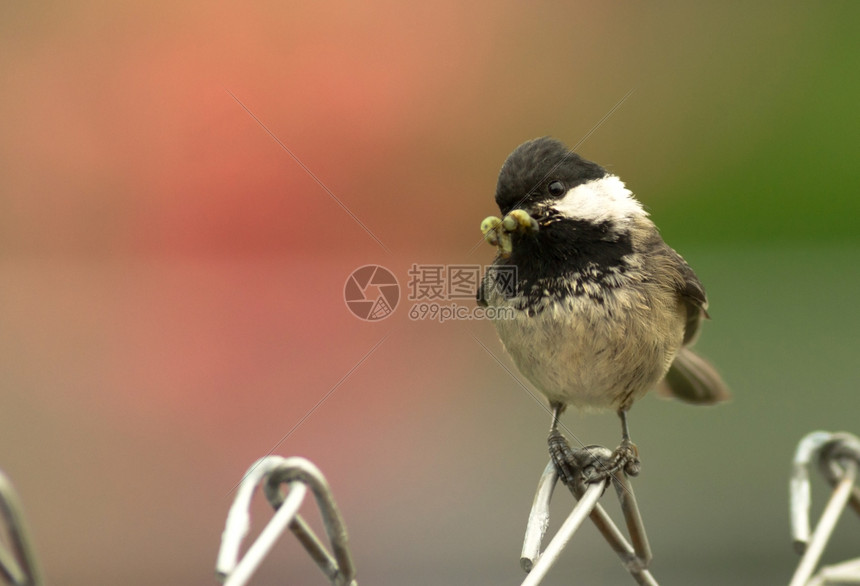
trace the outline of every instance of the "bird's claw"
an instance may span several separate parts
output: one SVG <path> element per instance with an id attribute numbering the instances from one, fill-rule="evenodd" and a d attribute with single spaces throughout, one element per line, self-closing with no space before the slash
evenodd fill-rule
<path id="1" fill-rule="evenodd" d="M 622 470 L 629 476 L 638 476 L 641 470 L 641 462 L 639 458 L 639 454 L 638 447 L 628 439 L 625 439 L 616 449 L 613 454 L 613 458 L 616 462 L 618 469 Z"/>
<path id="2" fill-rule="evenodd" d="M 570 487 L 574 486 L 579 468 L 579 463 L 575 453 L 571 448 L 565 437 L 557 430 L 553 430 L 550 434 L 548 438 L 549 453 L 560 479 L 564 485 Z"/>
<path id="3" fill-rule="evenodd" d="M 583 473 L 586 483 L 601 482 L 618 472 L 622 472 L 629 476 L 633 477 L 638 476 L 641 470 L 641 463 L 639 457 L 638 448 L 635 444 L 628 440 L 623 440 L 621 444 L 614 450 L 608 458 L 601 458 L 597 455 L 594 459 L 594 464 L 586 468 Z"/>
<path id="4" fill-rule="evenodd" d="M 637 446 L 628 440 L 624 440 L 613 452 L 601 446 L 586 446 L 577 450 L 573 450 L 564 436 L 557 430 L 553 430 L 550 434 L 548 440 L 550 456 L 555 466 L 561 480 L 567 487 L 574 487 L 579 482 L 586 485 L 605 481 L 617 472 L 621 471 L 630 476 L 637 476 L 641 468 Z"/>
<path id="5" fill-rule="evenodd" d="M 495 216 L 490 216 L 484 219 L 481 224 L 481 230 L 486 241 L 490 244 L 499 248 L 500 254 L 506 258 L 510 256 L 513 247 L 512 234 L 535 234 L 539 228 L 537 221 L 521 208 L 510 211 L 502 220 Z"/>

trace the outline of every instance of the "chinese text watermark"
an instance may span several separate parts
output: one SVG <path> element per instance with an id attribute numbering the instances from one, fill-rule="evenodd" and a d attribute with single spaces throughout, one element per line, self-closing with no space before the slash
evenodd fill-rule
<path id="1" fill-rule="evenodd" d="M 489 319 L 493 320 L 514 319 L 516 313 L 512 308 L 494 307 L 481 307 L 476 302 L 476 295 L 483 278 L 491 278 L 493 289 L 508 297 L 516 290 L 517 275 L 515 266 L 475 265 L 417 264 L 413 263 L 407 273 L 406 299 L 413 303 L 407 312 L 410 319 L 415 321 L 426 320 L 441 322 Z M 378 321 L 386 318 L 394 312 L 400 300 L 401 289 L 398 280 L 390 270 L 378 265 L 366 265 L 351 272 L 344 287 L 344 299 L 349 310 L 358 318 L 367 321 Z"/>

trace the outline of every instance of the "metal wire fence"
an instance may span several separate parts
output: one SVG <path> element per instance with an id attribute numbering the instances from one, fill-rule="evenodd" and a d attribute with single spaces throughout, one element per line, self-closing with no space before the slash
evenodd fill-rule
<path id="1" fill-rule="evenodd" d="M 253 463 L 239 483 L 233 503 L 229 510 L 216 563 L 216 575 L 227 586 L 242 586 L 248 583 L 284 533 L 290 531 L 333 586 L 357 586 L 356 575 L 345 524 L 326 479 L 316 466 L 305 458 L 268 456 Z M 833 586 L 860 583 L 860 558 L 816 570 L 838 520 L 848 507 L 860 515 L 860 485 L 856 482 L 860 463 L 860 439 L 850 434 L 818 431 L 805 436 L 796 448 L 790 480 L 790 515 L 792 535 L 796 549 L 801 558 L 789 586 Z M 541 549 L 549 523 L 549 504 L 558 481 L 555 465 L 549 463 L 540 478 L 526 528 L 520 564 L 527 575 L 521 586 L 538 586 L 566 549 L 585 520 L 590 519 L 637 584 L 656 585 L 657 581 L 647 569 L 652 555 L 630 479 L 622 470 L 599 482 L 588 482 L 581 477 L 568 487 L 575 500 L 572 510 L 545 548 Z M 41 586 L 43 582 L 29 538 L 18 494 L 5 475 L 0 472 L 0 511 L 6 544 L 0 541 L 0 575 L 5 583 L 17 586 Z M 254 541 L 242 552 L 242 543 L 251 528 L 250 505 L 258 488 L 276 512 Z M 814 530 L 810 522 L 811 503 L 810 470 L 816 466 L 833 490 Z M 298 513 L 310 490 L 319 509 L 328 542 L 324 543 Z M 611 483 L 619 500 L 630 542 L 599 503 Z M 590 446 L 587 453 L 599 456 L 601 448 Z"/>

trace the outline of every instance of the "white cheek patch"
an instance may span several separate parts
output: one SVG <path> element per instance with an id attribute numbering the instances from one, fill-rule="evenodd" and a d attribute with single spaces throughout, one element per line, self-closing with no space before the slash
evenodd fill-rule
<path id="1" fill-rule="evenodd" d="M 565 194 L 563 198 L 552 203 L 551 207 L 568 218 L 585 220 L 596 223 L 610 222 L 616 224 L 626 224 L 635 217 L 644 217 L 648 215 L 637 200 L 633 197 L 631 192 L 618 177 L 610 175 L 572 188 Z"/>

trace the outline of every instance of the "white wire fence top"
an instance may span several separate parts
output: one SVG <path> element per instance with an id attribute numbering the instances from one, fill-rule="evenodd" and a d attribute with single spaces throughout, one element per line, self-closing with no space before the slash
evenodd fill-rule
<path id="1" fill-rule="evenodd" d="M 845 584 L 860 584 L 860 559 L 835 566 L 825 567 L 815 576 L 811 577 L 839 519 L 846 507 L 850 506 L 856 513 L 860 515 L 860 488 L 857 484 L 857 475 L 860 464 L 860 439 L 848 433 L 834 433 L 817 431 L 809 434 L 800 441 L 796 450 L 790 484 L 790 514 L 792 534 L 796 550 L 803 556 L 789 586 L 835 586 Z M 815 459 L 821 473 L 833 488 L 833 492 L 814 532 L 810 530 L 811 489 L 808 472 Z"/>
<path id="2" fill-rule="evenodd" d="M 42 581 L 26 528 L 23 513 L 17 493 L 5 474 L 0 471 L 0 510 L 4 527 L 0 527 L 6 535 L 12 550 L 6 548 L 0 541 L 0 573 L 6 582 L 15 586 L 40 586 Z"/>
<path id="3" fill-rule="evenodd" d="M 317 467 L 306 459 L 297 457 L 287 458 L 268 456 L 254 463 L 245 474 L 229 512 L 216 565 L 216 572 L 226 586 L 241 586 L 247 583 L 268 554 L 279 537 L 288 529 L 293 533 L 333 586 L 357 586 L 346 529 L 327 482 Z M 250 528 L 249 506 L 257 486 L 262 486 L 265 496 L 276 512 L 254 543 L 248 549 L 244 557 L 240 558 L 240 545 Z M 333 553 L 329 552 L 298 513 L 309 487 L 320 509 L 323 522 Z M 285 494 L 281 489 L 283 483 L 289 488 Z"/>
<path id="4" fill-rule="evenodd" d="M 226 586 L 241 586 L 249 583 L 280 537 L 289 529 L 332 586 L 357 586 L 356 575 L 345 524 L 324 476 L 314 464 L 304 458 L 268 456 L 253 463 L 240 482 L 228 514 L 216 563 L 216 575 Z M 860 487 L 857 482 L 860 465 L 860 439 L 850 433 L 812 432 L 800 441 L 795 452 L 790 480 L 790 514 L 792 537 L 801 558 L 789 586 L 834 586 L 860 583 L 860 558 L 825 567 L 814 573 L 837 522 L 847 507 L 860 515 Z M 536 586 L 542 582 L 555 562 L 563 555 L 576 555 L 568 546 L 584 519 L 590 519 L 621 561 L 624 568 L 637 584 L 656 585 L 656 581 L 647 570 L 651 552 L 629 478 L 621 471 L 600 482 L 575 484 L 570 490 L 576 501 L 569 515 L 542 552 L 541 545 L 549 524 L 549 503 L 559 478 L 551 462 L 540 478 L 526 529 L 520 564 L 527 574 L 522 586 Z M 4 474 L 0 473 L 0 582 L 17 586 L 41 586 L 43 582 L 28 535 L 18 495 Z M 251 527 L 250 506 L 258 487 L 275 512 L 255 541 L 242 551 L 242 544 Z M 810 470 L 814 465 L 833 489 L 814 530 L 809 519 L 811 505 Z M 630 544 L 599 503 L 610 483 L 614 486 L 630 537 Z M 328 543 L 326 547 L 298 513 L 309 491 L 319 508 Z M 572 584 L 570 576 L 563 583 Z"/>

